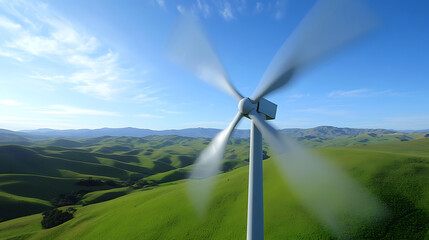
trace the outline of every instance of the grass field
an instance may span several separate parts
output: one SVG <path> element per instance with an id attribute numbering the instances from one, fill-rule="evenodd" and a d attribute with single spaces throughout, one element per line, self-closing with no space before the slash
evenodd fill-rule
<path id="1" fill-rule="evenodd" d="M 186 182 L 163 186 L 144 191 L 138 190 L 115 199 L 78 208 L 74 219 L 52 229 L 42 230 L 40 225 L 41 215 L 37 214 L 0 223 L 0 238 L 21 239 L 245 239 L 246 230 L 248 167 L 242 167 L 218 176 L 216 189 L 213 194 L 208 211 L 202 219 L 196 214 L 186 194 Z M 320 149 L 321 154 L 326 155 L 385 203 L 390 212 L 389 216 L 379 224 L 363 227 L 357 232 L 351 233 L 350 239 L 429 239 L 429 138 L 411 141 L 373 145 Z M 269 159 L 264 162 L 264 188 L 265 234 L 266 239 L 330 239 L 334 237 L 299 203 L 278 173 L 273 160 Z M 95 200 L 115 192 L 121 195 L 125 189 L 118 189 L 92 193 L 85 198 Z"/>
<path id="2" fill-rule="evenodd" d="M 59 139 L 41 142 L 38 146 L 0 145 L 0 191 L 9 197 L 3 199 L 1 207 L 5 210 L 0 212 L 0 219 L 5 220 L 47 210 L 47 205 L 39 205 L 27 200 L 36 207 L 23 208 L 19 211 L 14 210 L 15 205 L 13 199 L 27 198 L 46 201 L 50 200 L 58 195 L 80 190 L 95 191 L 109 189 L 113 187 L 85 187 L 76 185 L 77 181 L 88 178 L 121 182 L 133 181 L 151 176 L 160 183 L 186 178 L 189 167 L 194 161 L 200 150 L 208 144 L 209 139 L 201 138 L 192 138 L 173 136 L 152 136 L 144 138 L 118 137 L 103 137 L 90 139 L 74 140 Z M 248 142 L 237 139 L 232 142 L 228 148 L 227 159 L 222 170 L 227 171 L 247 164 Z M 102 200 L 120 196 L 119 192 L 105 194 L 95 202 Z M 165 173 L 163 179 L 159 177 L 161 173 Z"/>
<path id="3" fill-rule="evenodd" d="M 85 194 L 82 200 L 83 205 L 92 204 L 102 202 L 116 198 L 127 194 L 133 191 L 128 187 L 121 187 L 123 188 L 118 188 L 105 190 L 101 190 L 92 192 Z"/>

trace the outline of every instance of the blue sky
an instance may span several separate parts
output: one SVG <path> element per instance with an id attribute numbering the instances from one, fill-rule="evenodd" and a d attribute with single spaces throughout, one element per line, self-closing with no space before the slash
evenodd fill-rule
<path id="1" fill-rule="evenodd" d="M 178 18 L 185 12 L 193 12 L 198 16 L 234 85 L 246 96 L 251 95 L 275 53 L 315 2 L 294 0 L 278 1 L 225 0 L 215 1 L 203 0 L 171 1 L 163 0 L 143 1 L 0 1 L 0 128 L 16 130 L 43 128 L 69 129 L 75 128 L 126 127 L 158 129 L 177 129 L 193 127 L 225 128 L 238 109 L 236 100 L 201 81 L 169 59 L 167 49 Z M 280 128 L 295 127 L 304 128 L 326 125 L 345 127 L 403 129 L 429 129 L 429 14 L 429 2 L 422 0 L 410 1 L 380 0 L 367 2 L 380 19 L 380 26 L 377 31 L 338 53 L 327 58 L 296 78 L 291 85 L 266 97 L 278 105 L 277 119 L 271 123 Z M 249 121 L 242 121 L 238 128 L 249 128 Z"/>

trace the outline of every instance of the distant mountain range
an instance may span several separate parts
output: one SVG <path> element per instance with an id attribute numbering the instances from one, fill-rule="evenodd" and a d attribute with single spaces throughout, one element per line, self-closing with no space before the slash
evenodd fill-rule
<path id="1" fill-rule="evenodd" d="M 90 138 L 106 136 L 110 136 L 117 137 L 121 136 L 130 137 L 144 137 L 152 135 L 162 136 L 171 135 L 176 135 L 186 137 L 197 137 L 212 138 L 221 131 L 220 129 L 208 128 L 195 128 L 164 130 L 154 130 L 126 127 L 128 128 L 112 128 L 90 129 L 57 130 L 53 129 L 45 129 L 14 131 L 0 129 L 0 144 L 3 142 L 26 145 L 32 140 L 37 139 L 62 138 L 78 139 L 83 138 Z M 282 129 L 279 131 L 294 138 L 304 138 L 309 139 L 314 138 L 331 139 L 341 137 L 346 137 L 355 136 L 363 134 L 380 135 L 399 133 L 401 133 L 395 130 L 377 129 L 343 128 L 340 128 L 331 126 L 320 126 L 318 127 L 305 129 L 293 128 Z M 233 133 L 233 137 L 240 138 L 246 138 L 250 136 L 250 130 L 238 129 Z M 415 132 L 426 132 L 424 130 Z"/>
<path id="2" fill-rule="evenodd" d="M 112 128 L 90 129 L 57 130 L 53 129 L 44 129 L 17 131 L 13 131 L 4 129 L 0 129 L 0 144 L 8 144 L 31 145 L 34 140 L 39 140 L 57 138 L 79 139 L 86 138 L 91 138 L 107 136 L 118 137 L 132 137 L 161 136 L 174 135 L 186 137 L 195 137 L 212 138 L 221 131 L 220 129 L 208 128 L 194 128 L 166 130 L 154 130 L 126 127 L 128 128 Z M 379 136 L 389 134 L 395 134 L 410 133 L 410 131 L 400 131 L 381 129 L 340 128 L 331 126 L 320 126 L 318 127 L 305 129 L 295 128 L 280 129 L 279 131 L 290 136 L 298 140 L 304 140 L 319 139 L 324 140 L 345 137 L 352 137 L 364 134 L 372 136 Z M 236 138 L 248 138 L 250 135 L 250 130 L 238 129 L 232 135 Z M 413 131 L 418 133 L 429 132 L 429 130 L 423 130 L 419 131 Z"/>
<path id="3" fill-rule="evenodd" d="M 429 129 L 422 129 L 418 130 L 401 130 L 397 132 L 401 132 L 408 133 L 414 132 L 418 132 L 422 133 L 429 132 Z M 393 131 L 395 131 L 394 129 Z"/>
<path id="4" fill-rule="evenodd" d="M 45 138 L 47 137 L 52 138 L 89 138 L 106 136 L 121 137 L 119 136 L 132 137 L 144 137 L 154 135 L 158 136 L 175 135 L 187 137 L 204 137 L 211 138 L 221 131 L 220 129 L 208 128 L 191 128 L 176 130 L 177 129 L 167 130 L 156 130 L 135 128 L 129 127 L 124 128 L 112 128 L 90 129 L 82 129 L 62 130 L 46 129 L 28 130 L 20 131 L 20 133 L 28 134 L 36 137 Z M 244 137 L 249 136 L 249 130 L 236 130 L 234 137 Z"/>
<path id="5" fill-rule="evenodd" d="M 18 132 L 2 129 L 0 129 L 0 144 L 11 144 L 24 145 L 28 145 L 31 143 L 30 142 L 29 138 L 30 134 L 26 134 L 24 133 Z"/>
<path id="6" fill-rule="evenodd" d="M 112 128 L 90 129 L 62 130 L 46 129 L 28 130 L 17 132 L 32 135 L 33 137 L 66 138 L 89 138 L 105 136 L 116 136 L 139 137 L 144 137 L 152 135 L 162 136 L 171 135 L 175 135 L 187 137 L 199 137 L 212 138 L 221 131 L 221 129 L 209 128 L 195 128 L 164 130 L 155 130 L 135 128 L 128 127 L 126 128 Z M 377 134 L 391 134 L 397 131 L 382 129 L 369 129 L 347 128 L 340 128 L 329 126 L 321 126 L 307 129 L 292 128 L 279 130 L 283 133 L 297 137 L 301 137 L 311 135 L 317 137 L 331 138 L 345 136 L 356 136 L 356 135 L 372 133 Z M 233 132 L 233 137 L 242 138 L 250 137 L 250 130 L 238 129 Z"/>

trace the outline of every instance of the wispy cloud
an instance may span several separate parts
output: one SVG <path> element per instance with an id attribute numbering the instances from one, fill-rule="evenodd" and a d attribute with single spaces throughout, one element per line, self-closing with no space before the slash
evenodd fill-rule
<path id="1" fill-rule="evenodd" d="M 176 9 L 183 15 L 187 12 L 202 16 L 202 17 L 207 18 L 213 16 L 219 16 L 227 21 L 244 16 L 251 14 L 266 14 L 275 18 L 273 19 L 279 20 L 283 18 L 286 6 L 286 0 L 279 0 L 259 1 L 252 3 L 246 0 L 223 0 L 219 1 L 207 0 L 195 0 L 193 1 L 183 1 L 176 5 Z"/>
<path id="2" fill-rule="evenodd" d="M 141 93 L 137 95 L 132 99 L 135 100 L 137 102 L 142 103 L 146 103 L 153 102 L 159 100 L 159 98 L 158 97 L 152 96 L 149 94 L 143 93 Z"/>
<path id="3" fill-rule="evenodd" d="M 211 12 L 211 8 L 208 3 L 204 0 L 197 0 L 195 4 L 196 9 L 197 9 L 201 12 L 203 16 L 207 18 L 208 17 L 209 17 Z"/>
<path id="4" fill-rule="evenodd" d="M 328 97 L 342 97 L 346 98 L 357 97 L 363 97 L 376 96 L 386 94 L 393 94 L 392 90 L 390 90 L 376 91 L 371 89 L 363 88 L 364 89 L 345 90 L 339 90 L 331 92 L 328 95 Z"/>
<path id="5" fill-rule="evenodd" d="M 158 111 L 163 113 L 170 114 L 183 114 L 183 112 L 178 111 L 174 111 L 162 109 L 159 109 Z"/>
<path id="6" fill-rule="evenodd" d="M 308 97 L 311 95 L 308 93 L 306 94 L 293 94 L 286 97 L 296 99 L 299 98 Z"/>
<path id="7" fill-rule="evenodd" d="M 165 117 L 164 116 L 158 115 L 149 114 L 145 113 L 141 113 L 143 114 L 139 114 L 135 116 L 143 118 L 160 119 Z"/>
<path id="8" fill-rule="evenodd" d="M 149 87 L 145 87 L 141 89 L 140 92 L 135 95 L 132 100 L 138 103 L 144 104 L 148 103 L 153 104 L 164 104 L 165 102 L 166 101 L 162 100 L 161 99 L 159 96 L 161 89 L 156 89 Z"/>
<path id="9" fill-rule="evenodd" d="M 19 62 L 24 62 L 24 59 L 19 56 L 13 52 L 9 51 L 7 51 L 0 49 L 0 56 L 13 58 L 14 59 Z"/>
<path id="10" fill-rule="evenodd" d="M 50 82 L 55 83 L 59 83 L 63 82 L 66 77 L 67 76 L 61 75 L 53 75 L 51 76 L 47 75 L 35 74 L 33 75 L 28 75 L 27 77 L 34 79 L 44 80 Z"/>
<path id="11" fill-rule="evenodd" d="M 280 0 L 276 0 L 275 5 L 274 3 L 275 8 L 274 6 L 275 11 L 274 14 L 275 19 L 279 20 L 282 19 L 283 15 L 284 15 L 285 1 Z"/>
<path id="12" fill-rule="evenodd" d="M 183 123 L 182 125 L 190 127 L 209 127 L 224 128 L 229 124 L 228 122 L 220 121 L 198 121 L 200 122 L 195 122 Z"/>
<path id="13" fill-rule="evenodd" d="M 357 97 L 366 96 L 370 90 L 368 89 L 355 89 L 353 90 L 339 90 L 331 92 L 328 95 L 328 97 Z"/>
<path id="14" fill-rule="evenodd" d="M 296 93 L 297 94 L 293 94 L 286 96 L 286 98 L 285 102 L 289 103 L 296 102 L 303 98 L 307 98 L 311 96 L 309 93 L 304 94 Z"/>
<path id="15" fill-rule="evenodd" d="M 224 1 L 223 6 L 219 11 L 219 14 L 226 20 L 230 20 L 234 18 L 234 15 L 233 15 L 231 3 L 227 2 L 225 2 Z"/>
<path id="16" fill-rule="evenodd" d="M 165 4 L 164 0 L 155 0 L 158 5 L 163 8 L 165 8 Z"/>
<path id="17" fill-rule="evenodd" d="M 86 94 L 95 95 L 104 98 L 108 98 L 114 94 L 125 89 L 118 84 L 122 70 L 116 66 L 117 55 L 110 51 L 106 54 L 97 58 L 93 58 L 83 55 L 74 55 L 68 58 L 68 62 L 76 66 L 81 67 L 79 71 L 75 72 L 68 77 L 69 81 L 75 85 L 74 89 Z M 126 81 L 123 80 L 119 82 L 125 83 Z"/>
<path id="18" fill-rule="evenodd" d="M 103 99 L 108 99 L 128 88 L 132 88 L 130 81 L 125 80 L 127 71 L 120 66 L 118 59 L 119 54 L 102 45 L 96 37 L 89 34 L 83 29 L 78 28 L 64 17 L 50 9 L 47 4 L 28 1 L 1 1 L 0 7 L 8 16 L 0 16 L 0 30 L 8 33 L 0 35 L 0 56 L 12 58 L 23 63 L 41 59 L 52 62 L 50 69 L 42 69 L 40 73 L 32 74 L 32 78 L 48 81 L 58 84 L 66 84 L 76 91 Z M 61 74 L 54 74 L 50 76 L 57 69 L 62 69 Z M 161 5 L 164 1 L 158 0 L 157 3 Z M 45 75 L 43 71 L 50 73 Z"/>
<path id="19" fill-rule="evenodd" d="M 296 112 L 305 113 L 318 114 L 336 116 L 341 116 L 345 115 L 350 114 L 350 112 L 345 110 L 337 110 L 322 108 L 308 108 L 304 109 L 299 109 L 294 111 Z"/>
<path id="20" fill-rule="evenodd" d="M 9 106 L 18 106 L 22 104 L 23 103 L 14 100 L 6 99 L 0 99 L 0 105 Z"/>
<path id="21" fill-rule="evenodd" d="M 0 27 L 7 29 L 9 38 L 4 38 L 2 48 L 13 50 L 18 55 L 25 55 L 33 57 L 38 56 L 51 57 L 71 54 L 93 52 L 98 46 L 98 40 L 94 37 L 83 33 L 74 26 L 66 19 L 49 9 L 48 5 L 42 3 L 19 1 L 8 2 L 4 1 L 0 6 L 4 10 L 9 13 L 9 17 L 3 16 L 0 20 Z"/>
<path id="22" fill-rule="evenodd" d="M 264 7 L 263 3 L 261 2 L 256 2 L 255 5 L 255 9 L 257 13 L 258 11 L 258 13 L 262 11 Z"/>
<path id="23" fill-rule="evenodd" d="M 63 105 L 53 105 L 41 110 L 37 110 L 33 112 L 38 113 L 46 114 L 59 115 L 86 115 L 105 116 L 119 116 L 119 114 L 114 112 L 104 111 L 89 109 L 75 107 L 71 106 Z"/>
<path id="24" fill-rule="evenodd" d="M 3 16 L 0 16 L 0 27 L 8 29 L 20 29 L 22 25 L 15 23 L 9 19 Z"/>
<path id="25" fill-rule="evenodd" d="M 184 13 L 185 15 L 186 10 L 184 6 L 179 4 L 180 5 L 176 5 L 178 6 L 176 7 L 179 13 L 183 15 Z"/>

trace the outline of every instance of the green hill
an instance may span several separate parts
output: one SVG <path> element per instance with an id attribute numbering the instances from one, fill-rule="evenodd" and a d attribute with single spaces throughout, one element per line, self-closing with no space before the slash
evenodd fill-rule
<path id="1" fill-rule="evenodd" d="M 413 155 L 429 157 L 429 137 L 425 137 L 427 138 L 418 139 L 413 141 L 406 142 L 386 143 L 373 145 L 357 146 L 352 147 L 356 149 L 357 149 L 377 151 L 383 152 L 387 152 L 403 154 L 411 154 Z"/>
<path id="2" fill-rule="evenodd" d="M 96 191 L 85 194 L 82 200 L 83 205 L 92 204 L 102 202 L 116 198 L 127 194 L 133 191 L 128 187 L 121 187 L 123 188 L 118 188 L 106 190 Z"/>
<path id="3" fill-rule="evenodd" d="M 80 142 L 76 141 L 74 141 L 66 139 L 57 139 L 50 141 L 46 143 L 46 145 L 53 146 L 69 148 L 73 148 L 80 147 L 84 146 L 84 144 Z"/>
<path id="4" fill-rule="evenodd" d="M 308 147 L 315 148 L 338 147 L 347 146 L 364 145 L 368 145 L 382 143 L 387 143 L 408 141 L 416 139 L 423 138 L 424 134 L 420 133 L 398 134 L 383 134 L 369 133 L 367 134 L 362 134 L 351 136 L 341 136 L 328 138 L 324 137 L 318 137 L 311 135 L 301 137 L 297 137 L 296 140 L 302 144 Z"/>
<path id="5" fill-rule="evenodd" d="M 0 192 L 0 210 L 1 214 L 0 217 L 0 221 L 14 218 L 28 215 L 30 214 L 39 213 L 46 210 L 52 208 L 51 204 L 47 201 L 42 200 L 34 198 L 25 197 L 9 194 L 5 192 Z M 13 211 L 10 210 L 13 209 Z"/>
<path id="6" fill-rule="evenodd" d="M 350 137 L 369 134 L 376 136 L 377 135 L 383 135 L 396 133 L 396 131 L 389 130 L 383 129 L 371 129 L 349 128 L 341 128 L 330 126 L 319 126 L 314 128 L 302 129 L 297 128 L 293 129 L 283 129 L 279 131 L 286 134 L 292 137 L 299 138 L 297 139 L 308 137 L 328 139 L 338 138 L 345 137 Z"/>
<path id="7" fill-rule="evenodd" d="M 43 211 L 51 207 L 49 201 L 58 195 L 80 190 L 92 191 L 112 188 L 114 186 L 98 186 L 90 187 L 77 185 L 79 180 L 91 178 L 104 180 L 127 181 L 130 179 L 138 179 L 153 174 L 152 170 L 144 167 L 127 163 L 128 158 L 125 156 L 114 156 L 93 154 L 85 151 L 73 150 L 55 147 L 56 148 L 40 147 L 27 147 L 12 145 L 4 145 L 0 147 L 0 195 L 2 193 L 0 207 L 0 219 L 5 220 Z M 17 210 L 21 203 L 22 207 Z M 124 160 L 119 161 L 115 159 Z"/>
<path id="8" fill-rule="evenodd" d="M 0 144 L 12 144 L 27 145 L 31 145 L 31 141 L 23 136 L 22 137 L 23 134 L 22 133 L 18 133 L 16 132 L 3 129 L 0 129 Z"/>
<path id="9" fill-rule="evenodd" d="M 186 194 L 186 183 L 182 182 L 172 185 L 158 187 L 151 190 L 138 191 L 107 201 L 78 208 L 73 219 L 59 226 L 43 231 L 40 226 L 41 214 L 33 215 L 0 223 L 0 238 L 29 239 L 236 239 L 245 239 L 246 228 L 248 167 L 242 167 L 218 176 L 216 189 L 214 190 L 207 214 L 200 219 L 196 214 Z M 361 228 L 358 232 L 350 233 L 349 239 L 429 239 L 429 139 L 414 140 L 415 141 L 354 147 L 321 149 L 321 154 L 326 155 L 385 203 L 391 214 L 382 222 Z M 330 239 L 334 237 L 300 204 L 279 175 L 273 161 L 269 159 L 264 162 L 264 188 L 265 234 L 266 239 Z M 87 197 L 94 200 L 112 191 L 107 191 Z M 118 189 L 119 195 L 123 191 Z"/>
<path id="10" fill-rule="evenodd" d="M 172 136 L 150 136 L 146 138 L 116 137 L 102 137 L 94 139 L 71 140 L 59 139 L 41 142 L 38 146 L 0 145 L 0 192 L 13 196 L 48 201 L 59 195 L 81 190 L 89 191 L 104 190 L 129 184 L 130 185 L 142 178 L 170 171 L 176 173 L 171 176 L 168 172 L 163 180 L 159 179 L 159 183 L 186 178 L 186 174 L 181 174 L 178 178 L 176 174 L 185 171 L 195 160 L 199 153 L 208 143 L 210 139 Z M 247 164 L 248 141 L 234 140 L 228 148 L 227 158 L 223 170 L 228 171 Z M 89 187 L 75 185 L 80 180 L 89 178 L 103 180 L 112 180 L 120 182 L 119 186 Z M 8 201 L 4 201 L 3 206 L 7 211 L 0 211 L 0 219 L 4 220 L 25 215 L 25 211 L 19 213 L 13 210 L 11 197 Z M 39 207 L 37 211 L 26 211 L 29 214 L 42 211 Z M 95 201 L 86 201 L 90 203 Z"/>
<path id="11" fill-rule="evenodd" d="M 70 160 L 62 158 L 57 158 L 38 154 L 30 148 L 26 147 L 10 145 L 0 146 L 0 174 L 35 174 L 44 176 L 61 177 L 62 175 L 59 169 L 64 169 L 78 173 L 112 177 L 122 179 L 126 179 L 133 175 L 143 176 L 143 173 L 133 172 L 115 167 L 105 165 L 86 162 Z"/>

